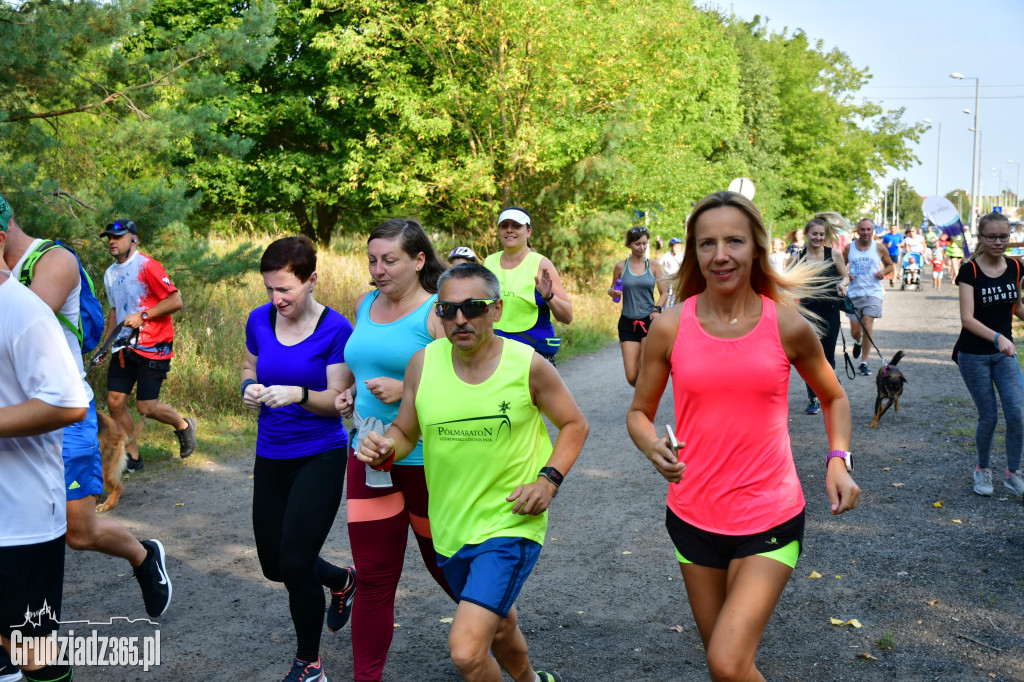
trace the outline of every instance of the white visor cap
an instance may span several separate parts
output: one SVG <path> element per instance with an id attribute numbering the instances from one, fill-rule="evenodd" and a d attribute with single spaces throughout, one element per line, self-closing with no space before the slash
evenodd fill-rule
<path id="1" fill-rule="evenodd" d="M 509 208 L 502 211 L 499 216 L 498 221 L 499 225 L 506 220 L 511 220 L 521 225 L 530 225 L 530 218 L 526 212 L 516 208 Z"/>

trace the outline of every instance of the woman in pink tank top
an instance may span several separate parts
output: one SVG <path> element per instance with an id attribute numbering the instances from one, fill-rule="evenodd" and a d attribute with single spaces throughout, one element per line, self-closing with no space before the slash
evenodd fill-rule
<path id="1" fill-rule="evenodd" d="M 737 192 L 721 192 L 706 197 L 695 208 L 688 222 L 685 254 L 675 287 L 683 304 L 668 309 L 651 326 L 627 426 L 633 441 L 669 483 L 666 520 L 713 679 L 764 680 L 754 664 L 758 644 L 800 553 L 804 523 L 804 497 L 792 458 L 788 429 L 788 395 L 790 367 L 794 365 L 821 401 L 831 451 L 826 458 L 826 486 L 833 515 L 855 509 L 860 492 L 850 475 L 850 406 L 811 324 L 801 314 L 798 298 L 810 299 L 827 293 L 814 279 L 823 264 L 805 262 L 782 274 L 771 268 L 768 258 L 769 236 L 756 206 Z M 671 373 L 672 377 L 678 452 L 658 433 L 653 421 Z"/>

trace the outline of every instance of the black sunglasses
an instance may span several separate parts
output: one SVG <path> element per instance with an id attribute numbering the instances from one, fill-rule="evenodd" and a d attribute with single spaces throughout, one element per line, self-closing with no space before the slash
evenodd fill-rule
<path id="1" fill-rule="evenodd" d="M 628 232 L 630 236 L 636 235 L 649 234 L 649 230 L 645 227 L 634 227 L 630 228 Z"/>
<path id="2" fill-rule="evenodd" d="M 496 301 L 492 299 L 469 299 L 460 303 L 441 301 L 436 302 L 435 307 L 435 312 L 438 317 L 445 320 L 453 320 L 459 310 L 468 319 L 476 318 L 487 312 L 489 306 Z"/>

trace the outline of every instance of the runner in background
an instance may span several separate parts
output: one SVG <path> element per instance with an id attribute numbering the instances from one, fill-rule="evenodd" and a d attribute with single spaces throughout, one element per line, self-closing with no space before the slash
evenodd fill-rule
<path id="1" fill-rule="evenodd" d="M 1019 496 L 1024 495 L 1024 482 L 1020 470 L 1024 438 L 1024 389 L 1012 334 L 1013 316 L 1024 319 L 1024 305 L 1021 301 L 1022 264 L 1004 255 L 1011 238 L 1010 226 L 1005 215 L 991 212 L 981 218 L 978 225 L 979 241 L 971 260 L 961 268 L 957 280 L 962 330 L 954 348 L 953 356 L 978 411 L 975 441 L 977 455 L 974 473 L 974 493 L 986 496 L 993 494 L 993 474 L 990 465 L 990 455 L 998 419 L 997 390 L 1002 404 L 1006 428 L 1005 442 L 1007 466 L 1003 479 L 1005 487 Z"/>
<path id="2" fill-rule="evenodd" d="M 804 308 L 817 317 L 811 321 L 817 326 L 825 356 L 831 367 L 835 369 L 835 349 L 841 325 L 840 316 L 840 299 L 845 296 L 849 285 L 849 273 L 841 252 L 827 246 L 837 243 L 840 230 L 848 229 L 848 223 L 840 214 L 833 212 L 817 213 L 804 229 L 807 246 L 798 257 L 798 261 L 805 260 L 811 262 L 825 264 L 826 270 L 819 276 L 823 285 L 829 286 L 827 296 L 808 299 L 802 302 Z M 808 403 L 805 414 L 814 415 L 820 413 L 820 402 L 809 384 L 805 382 L 808 398 Z"/>
<path id="3" fill-rule="evenodd" d="M 674 304 L 674 298 L 671 286 L 677 272 L 683 259 L 683 240 L 677 237 L 673 237 L 668 241 L 669 251 L 661 256 L 658 260 L 663 272 L 663 276 L 667 284 L 667 300 L 665 306 L 668 307 Z"/>
<path id="4" fill-rule="evenodd" d="M 872 221 L 865 218 L 857 223 L 857 239 L 847 246 L 843 255 L 849 265 L 850 283 L 848 293 L 857 313 L 848 313 L 854 342 L 853 359 L 863 358 L 858 368 L 861 375 L 869 377 L 871 373 L 866 361 L 871 349 L 874 320 L 881 317 L 884 292 L 881 282 L 887 275 L 892 273 L 894 266 L 885 247 L 874 240 L 874 227 Z"/>
<path id="5" fill-rule="evenodd" d="M 478 258 L 474 251 L 470 248 L 466 246 L 458 246 L 451 251 L 448 256 L 448 262 L 453 267 L 465 262 L 478 263 Z"/>
<path id="6" fill-rule="evenodd" d="M 138 381 L 137 408 L 140 414 L 172 426 L 179 443 L 179 456 L 184 460 L 196 449 L 196 418 L 184 418 L 170 406 L 159 400 L 159 392 L 169 370 L 173 351 L 173 326 L 171 315 L 183 308 L 182 297 L 161 264 L 138 251 L 138 228 L 132 220 L 110 223 L 99 236 L 107 239 L 109 251 L 116 261 L 105 272 L 104 283 L 111 309 L 108 315 L 104 339 L 112 332 L 117 324 L 122 324 L 126 334 L 139 329 L 138 343 L 121 351 L 111 358 L 107 381 L 110 416 L 120 423 L 127 433 L 134 433 L 134 425 L 127 406 L 128 398 Z M 127 446 L 129 471 L 140 471 L 145 466 L 135 441 Z"/>
<path id="7" fill-rule="evenodd" d="M 612 277 L 612 286 L 606 291 L 611 298 L 621 297 L 622 309 L 618 323 L 618 334 L 627 382 L 634 387 L 639 372 L 643 346 L 651 323 L 663 310 L 667 303 L 666 278 L 659 263 L 645 258 L 650 236 L 646 226 L 634 226 L 626 232 L 625 243 L 632 253 L 629 257 L 616 263 Z M 659 292 L 658 301 L 655 305 L 654 290 Z M 621 288 L 616 287 L 621 282 Z"/>
<path id="8" fill-rule="evenodd" d="M 483 264 L 498 276 L 504 302 L 504 316 L 495 325 L 497 335 L 524 342 L 554 364 L 561 340 L 556 334 L 551 321 L 551 317 L 564 324 L 572 323 L 573 316 L 572 304 L 566 293 L 556 268 L 550 260 L 531 249 L 530 240 L 533 230 L 530 216 L 524 209 L 515 206 L 504 209 L 499 215 L 498 222 L 499 239 L 505 250 L 489 255 Z"/>
<path id="9" fill-rule="evenodd" d="M 888 233 L 882 236 L 882 242 L 888 251 L 890 258 L 894 265 L 894 269 L 890 279 L 890 287 L 894 286 L 895 280 L 902 276 L 899 263 L 901 259 L 902 244 L 904 236 L 898 232 L 898 227 L 895 225 L 890 225 Z"/>
<path id="10" fill-rule="evenodd" d="M 767 263 L 769 238 L 757 208 L 739 193 L 721 192 L 702 199 L 688 221 L 686 253 L 677 284 L 681 301 L 653 323 L 632 405 L 626 415 L 630 437 L 669 484 L 666 518 L 712 680 L 765 680 L 754 664 L 759 643 L 803 547 L 805 502 L 793 459 L 788 428 L 788 389 L 791 365 L 795 367 L 821 400 L 831 452 L 825 457 L 825 482 L 833 515 L 855 509 L 860 491 L 850 476 L 850 404 L 828 363 L 812 326 L 802 317 L 795 297 L 807 298 L 822 292 L 815 279 L 823 266 L 802 262 L 780 276 Z M 671 438 L 663 437 L 653 421 L 671 374 L 676 425 Z"/>

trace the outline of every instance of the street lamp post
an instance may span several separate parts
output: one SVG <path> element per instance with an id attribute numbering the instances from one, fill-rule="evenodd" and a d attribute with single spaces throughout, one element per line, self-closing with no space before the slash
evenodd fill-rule
<path id="1" fill-rule="evenodd" d="M 1014 202 L 1015 206 L 1020 205 L 1021 199 L 1020 200 L 1021 180 L 1021 164 L 1019 161 L 1009 160 L 1006 162 L 1009 164 L 1015 164 L 1017 167 L 1017 179 L 1016 190 L 1014 198 Z"/>
<path id="2" fill-rule="evenodd" d="M 937 122 L 938 143 L 937 154 L 937 163 L 936 182 L 935 195 L 940 196 L 941 162 L 941 134 L 942 126 L 941 122 Z M 930 124 L 934 122 L 929 118 L 924 118 L 923 121 Z"/>
<path id="3" fill-rule="evenodd" d="M 975 80 L 976 84 L 974 115 L 974 146 L 972 170 L 972 188 L 970 225 L 976 234 L 976 210 L 979 188 L 980 175 L 979 172 L 979 156 L 980 148 L 979 139 L 980 129 L 979 125 L 980 85 L 980 78 L 966 78 Z M 949 75 L 955 79 L 965 79 L 964 75 L 958 72 L 955 72 Z"/>

